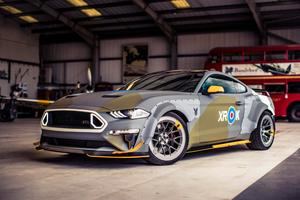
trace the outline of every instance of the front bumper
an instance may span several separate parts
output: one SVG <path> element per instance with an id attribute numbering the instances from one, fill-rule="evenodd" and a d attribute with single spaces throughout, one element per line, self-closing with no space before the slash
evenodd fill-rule
<path id="1" fill-rule="evenodd" d="M 103 118 L 107 121 L 107 125 L 104 130 L 98 132 L 84 131 L 87 129 L 82 129 L 81 133 L 77 130 L 73 132 L 72 129 L 59 129 L 42 126 L 42 132 L 40 141 L 36 148 L 51 151 L 67 153 L 85 154 L 92 157 L 104 157 L 102 156 L 111 157 L 147 157 L 148 153 L 148 146 L 143 142 L 145 141 L 143 132 L 145 128 L 144 127 L 148 118 L 131 120 L 132 119 L 115 119 L 105 113 L 100 113 Z M 130 134 L 112 135 L 111 133 L 117 130 L 128 130 L 136 129 L 140 130 L 139 133 Z M 134 137 L 129 142 L 127 136 Z"/>
<path id="2" fill-rule="evenodd" d="M 128 152 L 116 153 L 119 151 L 113 151 L 106 149 L 107 150 L 101 149 L 86 148 L 72 147 L 58 146 L 54 145 L 50 145 L 46 143 L 42 143 L 38 142 L 35 145 L 37 150 L 44 150 L 63 153 L 83 154 L 84 154 L 90 157 L 107 158 L 145 158 L 149 157 L 148 153 L 144 152 Z"/>

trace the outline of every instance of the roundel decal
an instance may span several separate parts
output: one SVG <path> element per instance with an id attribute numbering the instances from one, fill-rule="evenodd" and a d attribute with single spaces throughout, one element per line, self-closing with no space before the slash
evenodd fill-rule
<path id="1" fill-rule="evenodd" d="M 230 106 L 227 113 L 228 124 L 230 124 L 230 125 L 234 123 L 236 119 L 236 111 L 234 107 L 232 106 Z"/>

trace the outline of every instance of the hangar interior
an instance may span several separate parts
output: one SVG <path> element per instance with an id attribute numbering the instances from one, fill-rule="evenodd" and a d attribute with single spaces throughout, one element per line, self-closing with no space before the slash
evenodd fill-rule
<path id="1" fill-rule="evenodd" d="M 114 90 L 133 77 L 124 77 L 124 47 L 132 45 L 147 47 L 146 73 L 176 69 L 203 69 L 211 49 L 218 47 L 233 47 L 300 44 L 300 0 L 294 0 L 128 0 L 0 0 L 0 95 L 8 97 L 11 93 L 11 86 L 20 83 L 25 84 L 26 96 L 31 99 L 40 99 L 55 100 L 66 94 L 69 88 L 74 88 L 79 83 L 84 85 L 89 83 L 88 68 L 91 69 L 93 85 L 100 83 L 111 85 Z M 52 187 L 57 190 L 71 195 L 63 197 L 50 188 L 53 194 L 49 196 L 59 199 L 78 199 L 78 193 L 84 193 L 80 186 L 98 184 L 94 177 L 116 184 L 115 180 L 109 180 L 109 176 L 119 179 L 136 180 L 125 172 L 128 171 L 133 177 L 136 169 L 138 175 L 151 182 L 151 177 L 143 176 L 144 171 L 157 178 L 165 176 L 166 182 L 160 181 L 156 184 L 146 185 L 139 180 L 137 185 L 130 183 L 130 186 L 136 186 L 147 199 L 162 197 L 177 199 L 233 199 L 249 199 L 259 190 L 255 189 L 243 190 L 265 175 L 267 177 L 258 184 L 266 185 L 281 180 L 282 185 L 291 183 L 299 185 L 299 173 L 286 175 L 279 180 L 278 175 L 285 166 L 280 167 L 271 175 L 267 175 L 274 167 L 293 154 L 293 163 L 288 167 L 299 167 L 299 150 L 294 154 L 300 146 L 297 130 L 300 126 L 296 123 L 290 125 L 285 121 L 279 123 L 279 143 L 270 154 L 264 153 L 262 157 L 257 158 L 255 152 L 245 153 L 245 147 L 217 151 L 220 161 L 213 157 L 215 153 L 206 153 L 189 157 L 180 165 L 156 168 L 159 174 L 155 174 L 156 169 L 144 165 L 137 161 L 109 161 L 93 159 L 70 157 L 59 157 L 55 154 L 41 156 L 28 149 L 39 134 L 38 119 L 19 119 L 11 124 L 0 123 L 2 169 L 0 174 L 2 178 L 0 192 L 8 199 L 35 199 L 42 198 L 49 193 L 44 187 Z M 99 194 L 96 189 L 89 191 L 88 198 L 107 199 L 115 199 L 124 196 L 136 199 L 135 189 L 125 193 L 127 181 L 121 181 L 123 185 L 112 189 L 103 184 L 103 195 Z M 159 189 L 157 193 L 154 186 L 161 186 L 182 178 L 188 185 L 174 184 L 176 189 L 183 188 L 182 193 Z M 288 196 L 276 196 L 278 200 L 287 198 L 298 199 L 300 189 L 297 185 L 289 190 L 284 186 Z M 197 194 L 190 188 L 205 179 L 200 185 L 202 198 L 196 198 Z M 55 177 L 71 187 L 60 189 L 51 177 Z M 212 192 L 214 183 L 209 180 L 211 176 L 220 182 L 215 185 L 217 193 Z M 237 161 L 229 157 L 244 157 L 243 153 L 251 158 Z M 181 173 L 187 168 L 192 170 L 185 178 Z M 276 186 L 265 189 L 270 192 L 280 190 Z M 264 194 L 261 199 L 276 199 L 275 197 Z M 50 183 L 41 182 L 43 172 Z M 244 182 L 233 181 L 225 187 L 229 179 L 240 179 Z M 164 169 L 172 171 L 178 175 L 165 174 Z M 213 167 L 213 172 L 208 172 L 207 176 L 201 172 L 207 172 L 209 167 Z M 34 178 L 33 183 L 25 186 L 30 177 Z M 72 176 L 80 173 L 84 174 L 77 179 Z M 262 167 L 258 170 L 254 170 L 256 163 Z M 36 175 L 32 170 L 40 165 Z M 11 169 L 7 163 L 17 164 Z M 27 139 L 21 140 L 23 131 Z M 55 170 L 61 170 L 61 174 L 55 174 Z M 10 146 L 14 143 L 19 145 L 15 148 Z M 21 180 L 22 185 L 13 186 Z M 76 188 L 78 192 L 70 194 Z M 207 166 L 200 161 L 207 161 Z M 24 161 L 25 170 L 21 169 Z M 30 190 L 42 189 L 34 192 Z M 23 125 L 27 131 L 22 130 Z M 223 171 L 229 175 L 218 172 Z M 69 180 L 63 179 L 69 176 Z M 55 90 L 55 94 L 50 93 Z M 198 178 L 197 173 L 201 174 Z"/>
<path id="2" fill-rule="evenodd" d="M 299 25 L 298 21 L 299 7 L 299 1 L 271 1 L 262 0 L 252 1 L 232 0 L 224 2 L 218 1 L 190 1 L 186 4 L 172 4 L 169 0 L 161 1 L 151 0 L 145 1 L 114 0 L 100 1 L 88 1 L 83 5 L 77 5 L 75 1 L 56 0 L 38 1 L 27 1 L 7 0 L 1 2 L 1 27 L 6 27 L 1 29 L 1 65 L 11 65 L 10 83 L 1 79 L 1 95 L 9 95 L 11 84 L 15 82 L 15 76 L 19 69 L 23 70 L 30 69 L 23 79 L 28 85 L 28 95 L 32 98 L 37 98 L 37 85 L 66 84 L 87 83 L 86 71 L 88 67 L 92 67 L 94 82 L 108 82 L 118 85 L 123 83 L 122 54 L 122 46 L 132 44 L 148 45 L 148 64 L 147 72 L 161 71 L 171 69 L 202 69 L 209 52 L 213 47 L 272 45 L 299 43 Z M 86 13 L 81 10 L 96 9 L 95 13 Z"/>

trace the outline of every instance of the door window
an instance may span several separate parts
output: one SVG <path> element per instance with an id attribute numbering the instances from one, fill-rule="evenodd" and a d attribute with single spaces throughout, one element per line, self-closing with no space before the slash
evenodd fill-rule
<path id="1" fill-rule="evenodd" d="M 207 91 L 209 87 L 213 85 L 216 86 L 222 86 L 224 89 L 224 93 L 229 94 L 237 93 L 234 81 L 228 77 L 220 75 L 213 75 L 209 77 L 208 77 L 206 81 L 203 84 L 200 91 Z"/>

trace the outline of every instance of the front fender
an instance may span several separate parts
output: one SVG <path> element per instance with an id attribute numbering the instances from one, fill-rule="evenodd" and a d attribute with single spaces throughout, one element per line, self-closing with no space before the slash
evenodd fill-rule
<path id="1" fill-rule="evenodd" d="M 163 116 L 166 113 L 172 110 L 176 109 L 176 108 L 173 104 L 169 103 L 165 103 L 163 104 L 157 105 L 151 110 L 151 114 L 152 113 L 148 119 L 145 124 L 145 127 L 141 135 L 147 145 L 149 144 L 151 138 L 153 137 L 157 122 L 158 122 L 159 118 Z"/>
<path id="2" fill-rule="evenodd" d="M 152 113 L 145 125 L 145 129 L 143 133 L 143 137 L 146 144 L 148 144 L 150 140 L 148 139 L 153 137 L 155 129 L 157 123 L 160 118 L 168 112 L 172 111 L 176 111 L 182 113 L 185 117 L 187 120 L 187 124 L 189 124 L 197 118 L 199 117 L 200 113 L 200 101 L 197 99 L 179 99 L 175 100 L 172 100 L 166 101 L 159 103 L 152 108 L 151 113 Z M 188 126 L 186 128 L 189 130 Z"/>

